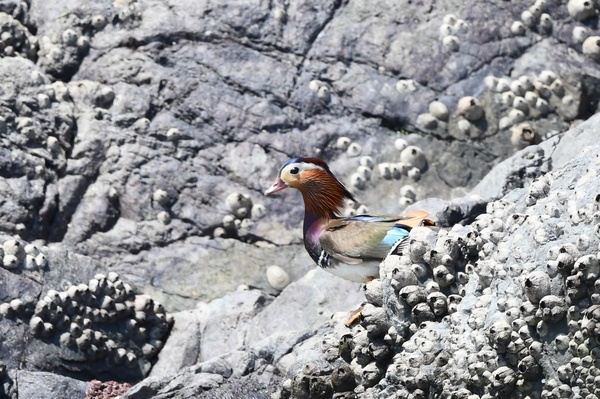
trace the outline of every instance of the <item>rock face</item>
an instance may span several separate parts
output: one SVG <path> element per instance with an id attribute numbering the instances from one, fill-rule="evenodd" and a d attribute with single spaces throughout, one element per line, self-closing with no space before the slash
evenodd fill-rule
<path id="1" fill-rule="evenodd" d="M 163 369 L 172 369 L 174 364 L 185 366 L 191 359 L 174 358 L 162 352 L 151 377 L 128 392 L 125 398 L 185 397 L 195 384 L 195 375 L 216 360 L 227 366 L 216 375 L 224 378 L 211 386 L 204 377 L 202 387 L 217 396 L 241 381 L 265 381 L 273 364 L 284 378 L 257 395 L 250 389 L 243 397 L 285 398 L 326 397 L 386 398 L 393 397 L 450 397 L 489 398 L 557 396 L 591 397 L 600 393 L 594 381 L 599 372 L 596 355 L 600 332 L 596 329 L 600 296 L 597 281 L 600 244 L 599 224 L 600 206 L 597 172 L 600 167 L 600 146 L 596 141 L 600 116 L 595 116 L 578 127 L 537 147 L 524 150 L 497 166 L 474 191 L 486 191 L 508 186 L 515 174 L 521 173 L 522 159 L 540 158 L 537 165 L 549 167 L 523 178 L 520 188 L 508 188 L 503 198 L 489 203 L 486 210 L 471 225 L 434 230 L 419 228 L 413 230 L 408 248 L 402 253 L 389 255 L 382 264 L 381 279 L 367 284 L 364 289 L 366 301 L 359 324 L 349 327 L 343 325 L 347 312 L 338 313 L 315 332 L 310 331 L 320 320 L 306 321 L 303 326 L 284 325 L 285 338 L 268 324 L 268 313 L 286 315 L 278 320 L 283 323 L 298 319 L 289 309 L 290 301 L 286 298 L 303 280 L 285 288 L 275 302 L 261 301 L 267 306 L 257 315 L 249 318 L 243 307 L 236 311 L 234 320 L 249 320 L 235 326 L 236 332 L 269 330 L 269 341 L 278 340 L 277 348 L 286 352 L 285 356 L 269 355 L 269 366 L 246 369 L 244 377 L 239 378 L 231 371 L 240 369 L 239 358 L 257 360 L 257 354 L 273 353 L 273 346 L 259 350 L 252 343 L 251 334 L 238 341 L 239 350 L 219 355 L 219 348 L 205 362 L 185 368 L 176 376 L 161 376 Z M 243 291 L 223 300 L 252 305 L 261 294 Z M 206 317 L 204 333 L 232 323 L 219 318 Z M 201 329 L 193 330 L 181 323 L 184 330 L 202 339 Z M 180 319 L 189 320 L 191 315 L 176 315 L 175 330 Z M 180 353 L 191 353 L 187 348 L 181 348 Z M 302 292 L 318 282 L 312 281 Z M 300 330 L 306 334 L 298 341 Z M 174 377 L 180 386 L 171 384 Z M 573 143 L 584 144 L 575 149 Z"/>
<path id="2" fill-rule="evenodd" d="M 416 200 L 433 196 L 451 199 L 466 193 L 496 164 L 514 152 L 513 144 L 520 148 L 567 129 L 572 120 L 585 119 L 596 111 L 599 73 L 596 62 L 582 53 L 581 44 L 571 37 L 574 28 L 592 30 L 580 22 L 567 21 L 567 7 L 549 2 L 540 5 L 544 19 L 536 11 L 518 35 L 509 29 L 514 17 L 531 5 L 490 1 L 475 10 L 453 1 L 443 5 L 342 2 L 293 2 L 289 5 L 140 1 L 78 3 L 62 0 L 50 2 L 8 2 L 3 6 L 6 31 L 0 69 L 4 83 L 0 125 L 2 129 L 0 229 L 25 239 L 55 242 L 96 259 L 174 310 L 192 308 L 197 300 L 208 301 L 235 289 L 241 280 L 266 290 L 265 266 L 279 265 L 296 280 L 313 266 L 307 256 L 299 254 L 301 205 L 298 195 L 284 194 L 285 201 L 263 199 L 261 193 L 287 158 L 300 155 L 322 155 L 365 205 L 382 212 L 397 212 Z M 239 193 L 263 211 L 236 213 L 226 199 Z M 405 147 L 421 149 L 426 162 L 416 160 Z M 238 268 L 240 251 L 257 259 Z M 401 186 L 415 186 L 411 196 L 398 195 Z M 520 123 L 530 127 L 509 132 Z"/>
<path id="3" fill-rule="evenodd" d="M 566 386 L 584 398 L 593 373 L 586 355 L 571 365 L 574 375 L 549 370 L 567 354 L 549 352 L 558 333 L 562 342 L 593 340 L 581 325 L 596 298 L 589 285 L 592 277 L 574 264 L 597 248 L 595 211 L 588 210 L 598 190 L 590 185 L 588 195 L 569 193 L 594 182 L 594 149 L 582 150 L 598 140 L 593 121 L 579 125 L 597 112 L 600 95 L 599 36 L 595 4 L 586 1 L 482 2 L 476 8 L 459 1 L 383 2 L 340 1 L 236 2 L 103 0 L 94 2 L 8 0 L 0 3 L 0 226 L 1 240 L 0 329 L 6 338 L 0 349 L 3 393 L 16 398 L 19 380 L 48 379 L 47 387 L 69 383 L 77 397 L 84 386 L 65 377 L 138 380 L 147 375 L 162 344 L 166 346 L 149 380 L 131 389 L 131 397 L 204 395 L 263 398 L 276 391 L 282 396 L 387 397 L 391 395 L 507 395 L 511 385 L 525 396 L 547 391 L 568 397 Z M 415 236 L 417 252 L 388 258 L 380 284 L 366 286 L 367 305 L 361 326 L 348 331 L 333 314 L 363 302 L 360 289 L 316 272 L 301 243 L 302 204 L 299 194 L 288 192 L 267 201 L 262 195 L 285 160 L 297 156 L 321 156 L 360 200 L 347 214 L 371 211 L 395 213 L 414 207 L 429 209 L 445 230 Z M 526 320 L 531 337 L 497 338 L 495 332 L 509 333 L 502 316 L 514 331 L 514 320 Z M 574 268 L 544 277 L 546 266 L 569 254 Z M 461 366 L 475 351 L 491 355 L 472 370 Z M 409 307 L 402 295 L 404 277 L 418 300 Z M 431 375 L 446 375 L 454 383 L 442 387 L 431 382 Z M 276 284 L 268 270 L 276 270 L 288 286 Z M 171 323 L 169 312 L 175 312 L 172 338 L 164 342 Z M 184 368 L 173 385 L 165 374 Z M 393 270 L 407 270 L 407 256 L 416 279 Z M 593 269 L 595 262 L 587 257 L 579 263 Z M 473 341 L 450 341 L 469 333 Z M 531 287 L 542 284 L 544 296 Z M 433 349 L 418 346 L 425 340 Z"/>

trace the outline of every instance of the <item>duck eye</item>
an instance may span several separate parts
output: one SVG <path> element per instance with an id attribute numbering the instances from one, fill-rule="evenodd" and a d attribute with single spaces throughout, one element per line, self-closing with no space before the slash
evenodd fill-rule
<path id="1" fill-rule="evenodd" d="M 293 175 L 295 175 L 299 173 L 299 169 L 298 167 L 294 167 L 290 169 L 289 173 Z"/>

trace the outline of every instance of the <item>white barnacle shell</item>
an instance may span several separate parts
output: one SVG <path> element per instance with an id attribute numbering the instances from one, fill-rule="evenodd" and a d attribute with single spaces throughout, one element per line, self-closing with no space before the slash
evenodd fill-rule
<path id="1" fill-rule="evenodd" d="M 554 322 L 561 321 L 567 313 L 567 307 L 565 301 L 560 297 L 553 295 L 546 295 L 540 300 L 539 305 L 539 309 L 536 315 L 541 317 L 544 320 Z"/>
<path id="2" fill-rule="evenodd" d="M 14 313 L 17 314 L 23 311 L 24 307 L 24 305 L 21 299 L 16 298 L 12 300 L 11 300 L 9 304 Z"/>
<path id="3" fill-rule="evenodd" d="M 286 10 L 280 7 L 276 7 L 273 12 L 274 13 L 273 15 L 276 20 L 284 24 L 287 19 L 287 14 Z"/>
<path id="4" fill-rule="evenodd" d="M 577 26 L 573 28 L 572 35 L 573 41 L 576 43 L 582 43 L 586 40 L 590 33 L 589 32 L 588 28 L 584 26 Z"/>
<path id="5" fill-rule="evenodd" d="M 460 42 L 459 40 L 456 36 L 450 35 L 448 36 L 443 37 L 442 42 L 443 46 L 448 50 L 453 52 L 458 51 L 460 47 Z"/>
<path id="6" fill-rule="evenodd" d="M 419 303 L 426 301 L 427 297 L 427 291 L 423 288 L 417 285 L 410 285 L 406 286 L 399 291 L 399 298 L 403 300 L 409 307 L 412 307 Z"/>
<path id="7" fill-rule="evenodd" d="M 2 246 L 2 249 L 5 255 L 14 255 L 20 260 L 24 259 L 25 252 L 23 244 L 17 240 L 12 239 L 4 242 Z"/>
<path id="8" fill-rule="evenodd" d="M 433 115 L 429 113 L 422 113 L 417 116 L 417 118 L 416 123 L 419 128 L 424 129 L 435 129 L 438 125 L 438 119 Z"/>
<path id="9" fill-rule="evenodd" d="M 367 301 L 377 306 L 383 306 L 383 295 L 382 291 L 381 280 L 375 279 L 365 284 L 364 289 L 365 299 L 366 297 Z"/>
<path id="10" fill-rule="evenodd" d="M 339 137 L 336 142 L 335 147 L 336 148 L 340 150 L 345 151 L 351 143 L 352 142 L 350 138 L 343 136 L 341 137 Z"/>
<path id="11" fill-rule="evenodd" d="M 55 331 L 55 327 L 52 323 L 46 322 L 45 321 L 44 326 L 43 332 L 42 334 L 47 337 L 51 337 L 54 335 Z"/>
<path id="12" fill-rule="evenodd" d="M 434 101 L 429 104 L 429 113 L 439 120 L 443 120 L 443 121 L 447 120 L 449 116 L 449 112 L 447 107 L 443 102 L 439 101 Z"/>
<path id="13" fill-rule="evenodd" d="M 331 96 L 330 89 L 325 85 L 324 85 L 320 87 L 319 88 L 317 92 L 317 97 L 321 100 L 325 102 L 329 102 L 331 98 Z"/>
<path id="14" fill-rule="evenodd" d="M 357 173 L 353 173 L 350 177 L 350 185 L 355 188 L 363 190 L 366 186 L 366 179 Z"/>
<path id="15" fill-rule="evenodd" d="M 543 70 L 538 76 L 538 80 L 544 84 L 548 85 L 552 83 L 557 77 L 555 72 L 548 70 Z"/>
<path id="16" fill-rule="evenodd" d="M 251 217 L 254 219 L 259 219 L 265 216 L 266 214 L 266 209 L 264 205 L 260 204 L 254 204 L 251 209 Z"/>
<path id="17" fill-rule="evenodd" d="M 372 169 L 373 168 L 375 164 L 373 158 L 370 156 L 362 156 L 359 160 L 359 164 L 362 166 Z"/>
<path id="18" fill-rule="evenodd" d="M 143 312 L 149 311 L 153 308 L 154 304 L 154 301 L 147 295 L 137 295 L 134 302 L 134 307 L 135 311 L 145 311 Z"/>
<path id="19" fill-rule="evenodd" d="M 11 270 L 15 269 L 19 266 L 20 262 L 18 258 L 14 255 L 5 254 L 2 260 L 3 260 L 3 265 L 5 269 Z"/>
<path id="20" fill-rule="evenodd" d="M 533 27 L 534 26 L 536 21 L 536 17 L 528 10 L 526 10 L 522 12 L 521 16 L 521 20 L 525 25 L 529 27 Z"/>
<path id="21" fill-rule="evenodd" d="M 82 327 L 78 324 L 74 322 L 71 322 L 69 328 L 70 337 L 77 338 L 81 336 L 83 331 Z"/>
<path id="22" fill-rule="evenodd" d="M 70 29 L 66 29 L 62 34 L 62 42 L 66 45 L 67 45 L 71 46 L 76 44 L 78 37 L 77 33 L 74 30 Z"/>
<path id="23" fill-rule="evenodd" d="M 516 126 L 512 129 L 511 142 L 517 149 L 521 149 L 533 144 L 537 144 L 542 141 L 537 131 L 533 126 L 526 122 L 520 124 Z"/>
<path id="24" fill-rule="evenodd" d="M 512 34 L 516 36 L 520 36 L 524 34 L 526 30 L 525 24 L 523 22 L 519 21 L 513 21 L 510 28 Z"/>
<path id="25" fill-rule="evenodd" d="M 567 349 L 569 344 L 569 337 L 566 335 L 562 334 L 558 334 L 555 338 L 554 343 L 558 350 L 563 351 Z"/>
<path id="26" fill-rule="evenodd" d="M 520 110 L 526 114 L 530 113 L 529 112 L 529 106 L 527 102 L 524 97 L 519 96 L 515 96 L 512 106 L 516 109 Z"/>
<path id="27" fill-rule="evenodd" d="M 555 94 L 560 97 L 562 97 L 565 93 L 563 81 L 559 79 L 555 79 L 550 85 L 550 90 Z"/>
<path id="28" fill-rule="evenodd" d="M 276 265 L 272 265 L 267 268 L 266 273 L 266 278 L 268 282 L 275 290 L 280 291 L 284 289 L 291 281 L 289 276 L 287 272 L 281 267 Z"/>
<path id="29" fill-rule="evenodd" d="M 510 324 L 504 319 L 500 319 L 491 325 L 488 331 L 488 333 L 493 343 L 497 345 L 507 345 L 511 340 L 511 336 L 512 328 Z"/>
<path id="30" fill-rule="evenodd" d="M 28 255 L 25 256 L 24 262 L 24 266 L 26 270 L 37 270 L 38 268 L 37 261 L 36 263 L 36 258 L 33 256 L 28 254 Z"/>
<path id="31" fill-rule="evenodd" d="M 511 91 L 506 91 L 502 93 L 501 94 L 501 100 L 502 104 L 509 105 L 509 106 L 512 105 L 515 98 L 515 94 Z"/>
<path id="32" fill-rule="evenodd" d="M 581 21 L 596 15 L 596 11 L 594 7 L 594 2 L 587 0 L 569 0 L 567 6 L 568 14 L 576 20 Z"/>
<path id="33" fill-rule="evenodd" d="M 525 90 L 528 91 L 532 90 L 534 87 L 533 83 L 533 79 L 531 76 L 525 75 L 523 75 L 519 77 L 519 80 L 522 84 Z"/>
<path id="34" fill-rule="evenodd" d="M 106 18 L 102 15 L 97 14 L 97 15 L 92 16 L 91 21 L 91 23 L 94 28 L 94 29 L 99 30 L 105 27 L 107 23 Z"/>
<path id="35" fill-rule="evenodd" d="M 459 121 L 458 119 L 457 126 L 458 130 L 465 134 L 467 134 L 469 133 L 471 128 L 471 124 L 468 120 L 464 119 L 460 119 Z"/>
<path id="36" fill-rule="evenodd" d="M 434 281 L 439 284 L 440 287 L 447 287 L 455 283 L 455 278 L 451 271 L 447 267 L 443 265 L 436 266 L 433 271 Z"/>
<path id="37" fill-rule="evenodd" d="M 158 351 L 158 349 L 154 346 L 149 343 L 147 343 L 142 346 L 142 353 L 144 357 L 144 358 L 149 359 L 153 357 Z"/>
<path id="38" fill-rule="evenodd" d="M 38 337 L 43 333 L 44 329 L 44 322 L 41 317 L 37 316 L 33 316 L 35 317 L 32 317 L 29 324 L 31 333 L 36 337 Z"/>
<path id="39" fill-rule="evenodd" d="M 125 361 L 125 360 L 127 353 L 126 349 L 122 348 L 116 348 L 112 351 L 113 353 L 113 359 L 114 363 L 118 365 L 122 365 Z"/>
<path id="40" fill-rule="evenodd" d="M 540 18 L 541 15 L 543 10 L 541 9 L 543 8 L 536 4 L 534 4 L 528 8 L 528 10 L 534 17 L 535 18 Z"/>
<path id="41" fill-rule="evenodd" d="M 583 54 L 584 54 L 597 61 L 600 61 L 600 36 L 590 36 L 583 42 L 582 49 Z"/>
<path id="42" fill-rule="evenodd" d="M 179 140 L 182 136 L 181 132 L 178 128 L 172 127 L 168 129 L 166 135 L 167 140 L 171 141 L 175 141 Z"/>
<path id="43" fill-rule="evenodd" d="M 457 109 L 458 113 L 464 116 L 467 120 L 472 121 L 476 121 L 480 119 L 484 116 L 484 110 L 479 100 L 471 96 L 467 96 L 460 99 L 457 105 Z"/>
<path id="44" fill-rule="evenodd" d="M 540 19 L 539 26 L 544 30 L 548 30 L 552 29 L 553 25 L 553 21 L 550 15 L 546 13 L 542 13 L 540 17 Z"/>
<path id="45" fill-rule="evenodd" d="M 356 173 L 361 176 L 367 181 L 371 180 L 372 172 L 371 168 L 364 166 L 359 166 Z"/>
<path id="46" fill-rule="evenodd" d="M 412 166 L 422 171 L 427 168 L 427 160 L 424 153 L 419 147 L 415 146 L 408 146 L 401 152 L 400 157 L 400 161 L 404 163 Z"/>
<path id="47" fill-rule="evenodd" d="M 163 225 L 167 225 L 171 223 L 171 218 L 170 214 L 166 211 L 162 211 L 157 214 L 157 220 L 163 224 Z"/>
<path id="48" fill-rule="evenodd" d="M 155 190 L 152 197 L 154 201 L 160 204 L 161 205 L 168 205 L 169 201 L 169 197 L 168 192 L 162 189 L 158 189 L 156 190 Z"/>
<path id="49" fill-rule="evenodd" d="M 499 78 L 496 87 L 496 92 L 501 93 L 505 92 L 510 90 L 510 81 L 505 78 L 501 78 L 500 80 Z"/>
<path id="50" fill-rule="evenodd" d="M 550 294 L 550 278 L 546 272 L 540 271 L 535 271 L 527 275 L 523 283 L 525 293 L 531 303 L 538 303 L 544 297 Z"/>
<path id="51" fill-rule="evenodd" d="M 488 89 L 493 90 L 496 88 L 498 82 L 498 78 L 492 75 L 490 75 L 485 77 L 484 82 Z"/>
<path id="52" fill-rule="evenodd" d="M 31 244 L 27 244 L 24 248 L 25 253 L 29 255 L 36 256 L 40 253 L 39 248 L 35 245 Z"/>
<path id="53" fill-rule="evenodd" d="M 320 80 L 314 79 L 309 82 L 309 89 L 314 92 L 316 93 L 324 84 Z"/>
<path id="54" fill-rule="evenodd" d="M 525 119 L 525 113 L 521 110 L 513 108 L 509 111 L 508 116 L 514 124 L 522 121 Z"/>
<path id="55" fill-rule="evenodd" d="M 537 111 L 541 114 L 546 114 L 551 111 L 549 103 L 545 100 L 541 98 L 537 100 L 535 107 Z"/>
<path id="56" fill-rule="evenodd" d="M 458 19 L 456 15 L 452 14 L 446 14 L 443 18 L 443 23 L 451 25 L 454 25 L 457 21 Z"/>
<path id="57" fill-rule="evenodd" d="M 356 214 L 359 215 L 363 215 L 368 214 L 369 210 L 368 207 L 363 204 L 362 204 L 357 208 L 356 209 Z"/>
<path id="58" fill-rule="evenodd" d="M 407 197 L 400 197 L 398 200 L 398 202 L 399 206 L 403 208 L 408 206 L 414 203 L 414 199 Z"/>
<path id="59" fill-rule="evenodd" d="M 526 29 L 524 23 L 520 21 L 513 21 L 513 22 L 510 26 L 510 30 L 512 34 L 516 36 L 520 36 L 524 34 Z"/>
<path id="60" fill-rule="evenodd" d="M 539 97 L 539 96 L 536 92 L 532 91 L 527 91 L 524 96 L 524 98 L 529 105 L 531 106 L 535 106 Z"/>
<path id="61" fill-rule="evenodd" d="M 400 188 L 400 196 L 409 198 L 415 200 L 416 198 L 416 189 L 411 185 L 406 185 Z"/>
<path id="62" fill-rule="evenodd" d="M 407 93 L 416 91 L 416 85 L 414 80 L 412 79 L 400 79 L 396 84 L 396 90 L 401 93 Z"/>
<path id="63" fill-rule="evenodd" d="M 526 90 L 522 82 L 518 79 L 514 80 L 510 83 L 510 90 L 517 96 L 523 96 Z"/>
<path id="64" fill-rule="evenodd" d="M 233 192 L 228 195 L 225 200 L 226 205 L 229 210 L 238 218 L 242 219 L 250 216 L 250 214 L 252 207 L 252 199 L 248 195 L 236 192 Z"/>
<path id="65" fill-rule="evenodd" d="M 412 168 L 407 171 L 407 176 L 414 181 L 416 181 L 420 180 L 421 176 L 421 171 L 419 168 L 415 167 Z"/>
<path id="66" fill-rule="evenodd" d="M 386 162 L 387 163 L 382 163 L 378 164 L 378 169 L 379 173 L 382 177 L 386 179 L 392 179 L 391 164 Z"/>
<path id="67" fill-rule="evenodd" d="M 360 155 L 362 151 L 362 146 L 359 144 L 355 142 L 352 142 L 348 147 L 346 151 L 347 155 L 351 157 L 356 157 Z"/>
<path id="68" fill-rule="evenodd" d="M 591 243 L 591 240 L 589 236 L 585 234 L 583 234 L 578 237 L 577 242 L 577 246 L 580 251 L 582 251 L 586 250 L 590 247 Z"/>
<path id="69" fill-rule="evenodd" d="M 455 23 L 453 24 L 453 28 L 455 32 L 460 34 L 464 34 L 468 32 L 468 25 L 465 21 L 461 19 L 457 19 Z"/>
<path id="70" fill-rule="evenodd" d="M 450 24 L 442 23 L 444 24 L 440 25 L 439 32 L 441 37 L 449 36 L 454 34 L 454 30 L 452 25 Z"/>

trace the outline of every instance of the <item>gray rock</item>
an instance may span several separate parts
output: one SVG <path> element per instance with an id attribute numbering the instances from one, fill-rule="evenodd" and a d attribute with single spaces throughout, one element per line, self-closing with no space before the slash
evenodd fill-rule
<path id="1" fill-rule="evenodd" d="M 87 382 L 46 372 L 38 372 L 23 370 L 19 370 L 16 376 L 16 380 L 18 388 L 18 397 L 23 398 L 41 399 L 44 398 L 51 399 L 85 397 L 88 390 L 91 384 Z"/>
<path id="2" fill-rule="evenodd" d="M 31 2 L 12 0 L 0 3 L 3 30 L 0 47 L 0 231 L 51 246 L 47 267 L 34 268 L 31 256 L 13 272 L 4 269 L 3 313 L 15 312 L 17 298 L 28 312 L 44 286 L 64 290 L 70 282 L 88 281 L 97 270 L 112 270 L 173 311 L 192 310 L 201 299 L 223 326 L 197 321 L 179 321 L 182 330 L 207 331 L 212 338 L 236 326 L 247 333 L 210 349 L 176 338 L 173 342 L 190 353 L 173 352 L 174 369 L 223 354 L 246 344 L 271 356 L 247 355 L 260 365 L 247 370 L 263 370 L 263 365 L 297 351 L 298 343 L 314 339 L 314 362 L 327 362 L 318 352 L 319 333 L 307 332 L 303 320 L 316 329 L 326 321 L 318 301 L 325 289 L 353 304 L 356 297 L 322 286 L 289 285 L 278 297 L 265 278 L 265 266 L 280 265 L 295 282 L 314 266 L 301 246 L 302 203 L 299 193 L 285 192 L 275 199 L 261 197 L 284 161 L 295 156 L 322 156 L 344 183 L 349 183 L 361 160 L 335 146 L 341 136 L 361 147 L 360 154 L 397 167 L 386 178 L 375 173 L 356 195 L 372 212 L 399 213 L 400 186 L 413 185 L 415 198 L 441 198 L 422 203 L 444 225 L 471 222 L 486 204 L 503 197 L 517 203 L 535 187 L 527 203 L 543 202 L 547 191 L 534 185 L 537 178 L 581 157 L 588 145 L 596 142 L 596 131 L 585 124 L 561 137 L 560 133 L 597 113 L 600 94 L 600 67 L 573 40 L 574 29 L 582 24 L 569 18 L 568 7 L 493 1 L 473 7 L 453 0 L 441 3 L 333 2 L 312 1 L 249 5 L 236 2 L 159 1 Z M 516 117 L 531 125 L 545 142 L 526 148 L 502 164 L 514 151 L 505 130 L 516 123 L 503 99 L 499 81 L 509 90 L 511 81 L 536 77 L 549 69 L 555 77 L 531 82 L 528 112 Z M 392 335 L 374 343 L 372 355 L 355 348 L 360 368 L 353 366 L 357 378 L 364 382 L 355 394 L 374 395 L 383 372 L 379 363 L 401 339 Z M 29 333 L 29 313 L 20 323 L 4 318 L 0 325 L 13 349 L 1 348 L 10 367 L 29 350 L 15 336 Z M 242 283 L 260 289 L 247 291 L 267 300 L 255 309 L 245 297 L 238 322 L 213 300 L 226 296 Z M 194 395 L 206 384 L 211 395 L 239 392 L 241 379 L 207 371 L 187 394 Z M 394 145 L 399 136 L 425 153 L 426 167 L 418 170 L 399 167 L 400 153 Z M 243 194 L 266 210 L 262 219 L 232 214 L 225 200 L 233 192 Z M 425 132 L 416 121 L 434 99 L 448 107 L 448 120 Z M 455 279 L 466 289 L 466 276 L 448 267 L 449 259 L 430 253 L 426 257 L 434 266 L 437 285 Z M 481 102 L 485 117 L 467 125 L 457 111 L 458 100 L 469 95 Z M 293 380 L 308 383 L 308 392 L 330 392 L 328 379 L 309 370 Z M 561 221 L 551 221 L 552 231 L 536 226 L 538 241 L 567 235 Z M 251 371 L 247 379 L 250 394 L 277 378 L 267 369 L 264 380 Z M 437 34 L 444 23 L 452 37 L 458 51 L 447 51 Z M 427 322 L 433 316 L 421 305 L 401 316 Z M 484 262 L 478 275 L 480 284 L 496 281 L 492 267 Z M 526 20 L 516 37 L 509 28 L 518 15 Z M 510 371 L 502 368 L 495 376 L 521 385 Z M 473 260 L 492 248 L 466 248 Z M 455 292 L 448 295 L 448 309 L 459 307 Z M 598 29 L 586 22 L 588 36 L 598 36 Z M 167 193 L 163 202 L 153 199 L 157 189 Z M 495 86 L 490 91 L 484 81 L 493 74 Z M 493 245 L 501 238 L 486 230 Z M 335 334 L 335 328 L 322 327 L 323 334 Z M 283 323 L 278 312 L 294 315 Z M 543 29 L 549 14 L 553 29 Z M 374 335 L 379 325 L 364 331 Z M 500 386 L 493 395 L 505 395 Z"/>
<path id="3" fill-rule="evenodd" d="M 30 163 L 14 162 L 6 170 L 32 170 L 48 161 L 52 165 L 38 181 L 15 176 L 6 187 L 22 193 L 19 201 L 4 201 L 4 230 L 13 233 L 22 222 L 31 237 L 59 241 L 108 265 L 132 264 L 145 269 L 136 275 L 135 284 L 161 296 L 161 300 L 174 310 L 193 306 L 194 299 L 211 300 L 235 288 L 212 277 L 235 271 L 233 253 L 206 244 L 207 254 L 220 268 L 189 286 L 171 287 L 168 281 L 177 281 L 188 268 L 169 268 L 172 278 L 160 278 L 147 261 L 195 236 L 211 237 L 216 230 L 222 237 L 222 220 L 229 212 L 224 202 L 230 192 L 241 192 L 266 205 L 267 215 L 248 229 L 225 229 L 228 239 L 242 240 L 234 245 L 252 251 L 247 242 L 271 242 L 282 245 L 299 243 L 300 199 L 286 194 L 287 202 L 264 201 L 260 195 L 284 160 L 291 156 L 316 154 L 326 157 L 346 181 L 354 171 L 356 161 L 330 147 L 340 135 L 347 135 L 380 162 L 398 162 L 397 154 L 392 145 L 398 129 L 418 132 L 416 119 L 435 98 L 448 105 L 451 116 L 460 97 L 477 96 L 486 109 L 486 121 L 471 126 L 467 135 L 456 128 L 456 117 L 430 133 L 410 135 L 407 139 L 428 154 L 428 172 L 419 174 L 418 197 L 449 197 L 469 191 L 491 167 L 512 153 L 510 143 L 498 133 L 495 124 L 500 118 L 492 96 L 485 97 L 482 80 L 487 74 L 508 75 L 515 64 L 521 69 L 522 62 L 511 57 L 551 48 L 555 55 L 529 61 L 554 70 L 567 82 L 587 81 L 581 84 L 583 93 L 593 93 L 594 63 L 567 56 L 567 47 L 546 38 L 536 45 L 530 37 L 513 37 L 485 18 L 484 32 L 497 32 L 504 45 L 498 46 L 498 36 L 480 32 L 461 33 L 460 54 L 446 54 L 428 32 L 437 30 L 437 20 L 418 25 L 421 5 L 397 6 L 380 16 L 377 5 L 301 3 L 278 8 L 181 2 L 166 7 L 158 1 L 130 6 L 100 1 L 85 7 L 61 1 L 34 5 L 26 12 L 16 6 L 6 8 L 22 22 L 34 21 L 40 45 L 40 80 L 48 82 L 48 76 L 70 82 L 54 84 L 51 109 L 33 112 L 34 125 L 48 126 L 45 133 L 58 137 L 65 155 L 54 156 L 37 148 L 20 147 L 21 158 Z M 398 211 L 393 181 L 372 179 L 358 197 L 371 208 L 391 213 Z M 474 20 L 492 11 L 500 20 L 520 11 L 518 4 L 499 11 L 491 3 L 479 10 L 467 10 L 459 3 L 447 3 L 436 13 L 471 13 Z M 357 36 L 353 47 L 344 46 L 346 32 L 355 30 L 354 15 L 365 15 L 370 27 L 367 34 Z M 247 269 L 248 280 L 262 289 L 269 289 L 259 267 Z M 396 89 L 398 75 L 415 80 L 415 90 L 400 94 Z M 331 89 L 326 103 L 308 86 L 317 79 Z M 166 190 L 172 200 L 167 208 L 151 199 L 157 188 Z M 25 68 L 7 68 L 5 81 L 20 81 Z M 558 117 L 537 130 L 544 134 L 550 127 L 564 126 Z M 266 264 L 281 264 L 275 251 L 263 259 Z M 293 279 L 299 278 L 312 264 L 306 259 Z M 371 37 L 386 38 L 380 47 L 371 45 Z M 168 214 L 169 224 L 157 223 L 157 216 Z M 348 63 L 336 63 L 334 54 L 343 54 Z M 185 256 L 182 263 L 189 264 L 195 255 Z M 572 108 L 581 102 L 576 92 Z M 22 203 L 36 204 L 31 208 L 21 207 Z M 178 130 L 177 138 L 167 132 Z M 7 92 L 14 99 L 17 90 Z M 467 76 L 469 70 L 481 71 Z"/>
<path id="4" fill-rule="evenodd" d="M 319 269 L 315 269 L 299 280 L 290 284 L 275 298 L 257 290 L 240 290 L 206 304 L 200 304 L 194 311 L 184 311 L 175 314 L 175 321 L 171 334 L 152 371 L 151 376 L 163 377 L 178 369 L 225 355 L 233 349 L 240 348 L 250 348 L 257 353 L 261 353 L 263 357 L 267 354 L 271 362 L 276 362 L 298 343 L 313 335 L 315 329 L 327 322 L 335 312 L 349 311 L 357 307 L 363 296 L 357 285 L 337 278 Z"/>

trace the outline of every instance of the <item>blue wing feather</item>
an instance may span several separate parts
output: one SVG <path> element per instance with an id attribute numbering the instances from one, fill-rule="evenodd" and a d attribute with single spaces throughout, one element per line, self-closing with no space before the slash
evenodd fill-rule
<path id="1" fill-rule="evenodd" d="M 409 234 L 409 230 L 404 228 L 400 225 L 396 225 L 388 231 L 386 235 L 381 242 L 381 243 L 390 248 L 398 241 L 408 236 Z"/>

